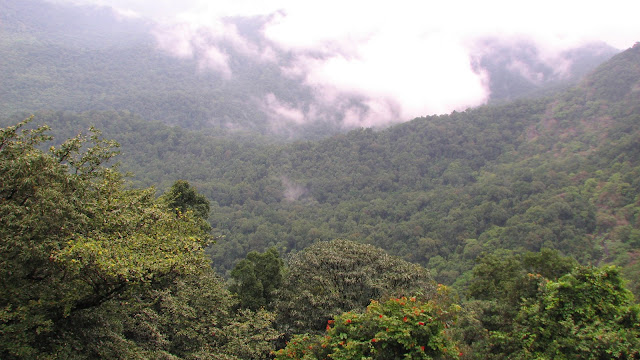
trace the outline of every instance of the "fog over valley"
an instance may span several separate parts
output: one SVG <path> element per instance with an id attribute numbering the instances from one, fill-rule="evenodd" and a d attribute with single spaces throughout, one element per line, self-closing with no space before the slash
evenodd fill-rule
<path id="1" fill-rule="evenodd" d="M 594 4 L 577 2 L 522 4 L 500 1 L 481 2 L 459 1 L 436 4 L 407 1 L 390 4 L 374 4 L 362 1 L 331 1 L 315 4 L 304 4 L 293 1 L 254 2 L 250 1 L 212 3 L 205 1 L 142 1 L 50 0 L 54 3 L 108 8 L 120 24 L 145 24 L 139 28 L 152 35 L 155 49 L 176 58 L 195 62 L 194 74 L 213 73 L 219 82 L 241 84 L 242 107 L 259 113 L 260 120 L 251 114 L 252 119 L 268 132 L 300 137 L 294 129 L 327 128 L 331 132 L 358 127 L 383 127 L 419 116 L 451 113 L 497 100 L 516 98 L 545 86 L 575 80 L 616 52 L 633 45 L 635 5 L 622 1 L 604 9 Z M 213 114 L 204 122 L 223 123 L 232 128 L 239 126 L 236 112 L 233 119 L 213 119 L 217 114 Z M 275 76 L 262 85 L 255 71 L 251 71 L 253 78 L 246 79 L 249 69 Z"/>

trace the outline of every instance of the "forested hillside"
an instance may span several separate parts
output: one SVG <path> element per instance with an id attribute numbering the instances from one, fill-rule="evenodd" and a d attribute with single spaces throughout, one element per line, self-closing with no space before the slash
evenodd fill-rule
<path id="1" fill-rule="evenodd" d="M 55 4 L 42 0 L 1 0 L 0 5 L 0 52 L 3 60 L 0 64 L 0 105 L 7 116 L 21 111 L 58 110 L 78 112 L 91 111 L 129 111 L 144 119 L 201 131 L 220 136 L 238 136 L 246 133 L 267 135 L 281 139 L 319 139 L 352 129 L 353 125 L 343 124 L 344 109 L 328 107 L 314 100 L 311 87 L 298 77 L 287 75 L 286 70 L 291 64 L 287 53 L 276 53 L 276 61 L 263 61 L 259 56 L 246 54 L 227 43 L 218 44 L 229 59 L 230 76 L 210 68 L 204 60 L 189 56 L 178 56 L 162 49 L 152 34 L 159 31 L 153 22 L 119 16 L 109 8 Z M 528 42 L 512 45 L 502 45 L 499 41 L 488 39 L 484 45 L 486 50 L 473 59 L 477 71 L 487 73 L 491 101 L 511 100 L 535 93 L 561 90 L 618 51 L 603 44 L 590 44 L 561 54 L 560 58 L 573 65 L 562 72 L 543 62 L 537 48 Z M 245 38 L 260 38 L 262 22 L 260 18 L 226 19 Z M 310 111 L 314 109 L 318 115 L 304 121 L 293 121 L 282 115 L 282 109 Z M 361 97 L 353 96 L 345 101 L 364 107 Z M 538 74 L 540 79 L 530 79 L 522 72 Z M 513 69 L 516 62 L 521 68 Z"/>
<path id="2" fill-rule="evenodd" d="M 341 122 L 345 108 L 323 109 L 315 122 L 287 123 L 265 106 L 265 98 L 282 109 L 314 108 L 313 87 L 283 70 L 291 54 L 276 53 L 277 62 L 265 62 L 221 41 L 233 76 L 210 70 L 196 57 L 178 57 L 163 50 L 152 35 L 158 29 L 152 21 L 129 17 L 104 7 L 78 6 L 38 0 L 0 0 L 0 359 L 378 359 L 640 359 L 640 43 L 614 56 L 610 46 L 594 44 L 561 53 L 562 72 L 544 60 L 535 44 L 484 39 L 471 65 L 487 75 L 488 105 L 424 117 L 387 127 L 347 129 Z M 265 18 L 225 18 L 243 37 L 266 42 L 262 29 Z M 362 107 L 363 98 L 344 99 Z"/>
<path id="3" fill-rule="evenodd" d="M 210 227 L 205 220 L 211 204 L 186 181 L 177 181 L 158 198 L 152 189 L 127 189 L 118 170 L 105 164 L 116 154 L 114 142 L 105 140 L 93 129 L 89 138 L 79 135 L 45 151 L 38 149 L 50 140 L 46 127 L 26 129 L 27 120 L 0 130 L 0 304 L 3 308 L 0 319 L 0 355 L 5 359 L 71 358 L 76 359 L 319 359 L 328 358 L 358 359 L 364 356 L 374 359 L 494 359 L 515 358 L 638 359 L 640 355 L 640 306 L 636 304 L 616 266 L 583 266 L 551 249 L 515 254 L 503 250 L 478 256 L 466 291 L 457 293 L 433 281 L 427 269 L 392 256 L 377 247 L 347 240 L 317 242 L 291 257 L 286 267 L 274 247 L 262 253 L 251 252 L 233 268 L 229 289 L 212 271 L 203 249 L 210 239 Z"/>
<path id="4" fill-rule="evenodd" d="M 638 164 L 638 45 L 610 60 L 575 87 L 557 97 L 529 100 L 422 118 L 378 132 L 366 128 L 321 141 L 278 145 L 263 141 L 241 142 L 144 122 L 127 113 L 92 112 L 77 114 L 58 112 L 38 113 L 35 122 L 52 123 L 64 138 L 92 123 L 122 144 L 122 168 L 134 172 L 133 184 L 165 188 L 180 177 L 188 180 L 212 201 L 211 224 L 225 238 L 209 249 L 215 267 L 224 274 L 248 252 L 274 246 L 284 253 L 300 251 L 316 241 L 343 238 L 369 243 L 430 268 L 439 281 L 465 286 L 477 255 L 506 249 L 518 252 L 553 248 L 589 264 L 612 263 L 620 265 L 636 290 L 638 235 L 637 221 Z"/>
<path id="5" fill-rule="evenodd" d="M 431 269 L 439 282 L 464 284 L 478 255 L 504 249 L 516 251 L 538 251 L 543 248 L 557 249 L 585 264 L 613 263 L 621 265 L 636 290 L 638 235 L 638 129 L 639 123 L 638 94 L 640 47 L 636 45 L 599 68 L 579 85 L 558 97 L 515 102 L 507 105 L 486 107 L 444 116 L 422 118 L 379 132 L 360 130 L 315 143 L 303 142 L 284 147 L 254 163 L 253 172 L 242 177 L 227 172 L 229 191 L 224 191 L 225 185 L 215 186 L 212 226 L 227 230 L 227 239 L 211 249 L 215 263 L 222 264 L 236 251 L 272 246 L 288 251 L 301 249 L 315 241 L 343 237 L 373 244 Z M 273 186 L 280 181 L 282 194 L 274 198 Z"/>
<path id="6" fill-rule="evenodd" d="M 195 59 L 176 57 L 160 49 L 152 35 L 153 24 L 136 19 L 120 18 L 109 8 L 83 7 L 55 4 L 40 0 L 15 1 L 3 0 L 0 4 L 0 51 L 4 59 L 0 66 L 0 104 L 7 115 L 18 111 L 55 110 L 66 110 L 79 112 L 91 110 L 133 111 L 145 120 L 153 120 L 192 129 L 212 128 L 210 133 L 224 135 L 237 132 L 264 133 L 287 138 L 292 130 L 273 128 L 262 103 L 263 97 L 271 93 L 288 102 L 302 102 L 309 96 L 301 84 L 282 75 L 278 67 L 227 49 L 235 60 L 231 67 L 236 75 L 232 80 L 210 69 Z M 301 130 L 311 137 L 335 133 L 334 124 L 317 124 Z M 250 31 L 258 25 L 246 20 L 246 28 Z"/>

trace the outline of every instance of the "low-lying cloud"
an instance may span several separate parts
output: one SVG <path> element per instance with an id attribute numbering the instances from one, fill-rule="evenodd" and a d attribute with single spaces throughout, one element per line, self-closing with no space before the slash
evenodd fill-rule
<path id="1" fill-rule="evenodd" d="M 284 199 L 291 202 L 300 200 L 303 196 L 307 194 L 308 190 L 303 186 L 297 184 L 286 177 L 281 177 L 281 182 L 284 188 L 283 195 Z"/>
<path id="2" fill-rule="evenodd" d="M 215 2 L 203 0 L 173 1 L 142 0 L 134 2 L 122 0 L 72 0 L 76 2 L 100 3 L 118 8 L 123 13 L 152 17 L 158 24 L 155 34 L 160 48 L 178 56 L 197 59 L 201 67 L 217 71 L 226 79 L 234 77 L 230 52 L 280 66 L 282 74 L 298 79 L 312 90 L 313 104 L 288 104 L 270 92 L 260 102 L 273 123 L 302 123 L 330 117 L 346 126 L 381 126 L 423 115 L 447 113 L 484 103 L 489 98 L 487 74 L 473 63 L 482 51 L 478 46 L 485 38 L 528 39 L 538 48 L 541 61 L 550 66 L 560 75 L 569 66 L 559 54 L 564 50 L 595 40 L 604 41 L 620 49 L 630 47 L 637 40 L 636 17 L 640 6 L 623 0 L 611 0 L 605 5 L 572 0 L 559 2 L 548 0 L 525 3 L 502 0 L 475 1 L 421 2 L 405 0 L 386 2 L 328 0 L 313 3 L 290 0 Z M 244 36 L 234 24 L 232 18 L 261 16 L 264 20 L 257 39 Z M 517 61 L 512 61 L 511 68 L 534 81 L 541 79 L 541 74 Z"/>

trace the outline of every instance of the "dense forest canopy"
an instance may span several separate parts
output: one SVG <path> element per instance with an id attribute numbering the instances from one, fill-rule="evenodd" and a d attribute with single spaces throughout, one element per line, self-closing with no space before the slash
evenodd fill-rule
<path id="1" fill-rule="evenodd" d="M 298 251 L 317 241 L 342 237 L 370 243 L 431 268 L 439 281 L 464 284 L 478 254 L 503 249 L 537 251 L 545 247 L 558 249 L 585 263 L 614 263 L 624 267 L 630 281 L 635 279 L 637 239 L 637 111 L 638 46 L 613 58 L 576 87 L 556 97 L 527 100 L 418 119 L 382 131 L 358 130 L 321 141 L 278 145 L 266 142 L 238 142 L 143 121 L 128 113 L 89 112 L 80 114 L 60 112 L 38 112 L 35 122 L 56 124 L 62 137 L 70 136 L 90 122 L 121 143 L 124 154 L 119 158 L 123 168 L 134 172 L 133 185 L 166 187 L 182 178 L 190 180 L 211 202 L 211 226 L 226 237 L 208 250 L 217 269 L 225 273 L 250 251 L 275 247 L 281 252 Z"/>
<path id="2" fill-rule="evenodd" d="M 0 0 L 0 78 L 0 335 L 0 355 L 3 359 L 100 358 L 167 359 L 393 359 L 556 359 L 640 359 L 640 81 L 640 43 L 594 67 L 613 53 L 598 46 L 575 51 L 577 75 L 590 72 L 578 82 L 556 83 L 553 70 L 535 62 L 535 48 L 524 44 L 508 49 L 487 39 L 488 46 L 509 56 L 479 58 L 477 66 L 491 70 L 493 98 L 488 105 L 447 114 L 426 116 L 382 129 L 359 128 L 348 131 L 334 123 L 318 123 L 309 128 L 288 128 L 274 138 L 259 107 L 249 105 L 254 97 L 271 90 L 295 102 L 309 98 L 304 87 L 270 67 L 238 57 L 239 79 L 225 80 L 215 73 L 194 71 L 198 63 L 160 53 L 148 34 L 150 23 L 116 19 L 104 8 L 63 6 L 37 1 Z M 504 70 L 510 57 L 529 62 L 549 79 L 540 87 Z M 255 30 L 257 19 L 242 19 L 244 32 Z M 69 32 L 84 28 L 68 43 Z"/>

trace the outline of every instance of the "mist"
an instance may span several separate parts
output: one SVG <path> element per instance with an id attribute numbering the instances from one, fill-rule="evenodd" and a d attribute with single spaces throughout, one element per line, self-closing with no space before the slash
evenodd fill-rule
<path id="1" fill-rule="evenodd" d="M 556 77 L 561 78 L 571 66 L 562 53 L 594 41 L 602 41 L 619 49 L 630 47 L 636 40 L 635 17 L 640 7 L 625 1 L 614 1 L 606 6 L 574 1 L 517 3 L 506 1 L 455 1 L 437 4 L 408 1 L 386 3 L 327 1 L 320 3 L 302 3 L 288 0 L 264 2 L 242 1 L 212 4 L 202 0 L 176 1 L 73 0 L 77 3 L 110 6 L 127 16 L 151 19 L 155 24 L 153 33 L 159 49 L 178 57 L 196 59 L 201 70 L 214 71 L 226 79 L 234 78 L 232 58 L 239 55 L 260 63 L 276 64 L 283 75 L 299 81 L 310 90 L 312 97 L 309 101 L 296 103 L 281 99 L 273 91 L 255 102 L 266 114 L 274 129 L 318 121 L 330 121 L 346 127 L 378 127 L 405 121 L 418 116 L 449 113 L 486 103 L 491 96 L 488 73 L 478 63 L 478 58 L 488 51 L 486 39 L 496 39 L 503 44 L 524 40 L 534 45 L 540 64 L 552 69 Z M 544 79 L 540 70 L 515 59 L 508 62 L 509 69 L 534 82 Z M 250 36 L 238 29 L 237 20 L 250 17 L 260 19 L 260 26 Z"/>

